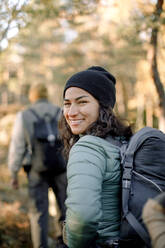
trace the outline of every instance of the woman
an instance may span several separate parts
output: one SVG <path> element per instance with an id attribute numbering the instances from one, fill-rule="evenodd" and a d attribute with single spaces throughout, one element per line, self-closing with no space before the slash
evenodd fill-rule
<path id="1" fill-rule="evenodd" d="M 83 71 L 76 73 L 66 83 L 63 94 L 64 100 L 63 116 L 60 125 L 61 132 L 65 147 L 65 151 L 69 156 L 67 168 L 67 174 L 68 184 L 66 205 L 67 209 L 65 230 L 66 238 L 66 242 L 69 248 L 109 247 L 117 247 L 119 235 L 120 217 L 120 187 L 121 173 L 119 151 L 118 147 L 111 144 L 105 138 L 111 136 L 115 139 L 128 139 L 132 134 L 130 126 L 126 126 L 120 122 L 112 111 L 116 101 L 116 92 L 115 87 L 116 81 L 113 75 L 101 67 L 94 66 Z"/>

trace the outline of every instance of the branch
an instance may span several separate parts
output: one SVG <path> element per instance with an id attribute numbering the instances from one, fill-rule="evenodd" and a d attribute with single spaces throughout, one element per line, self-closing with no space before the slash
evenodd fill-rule
<path id="1" fill-rule="evenodd" d="M 15 4 L 11 10 L 11 15 L 9 20 L 7 21 L 5 22 L 7 22 L 7 26 L 1 33 L 0 37 L 0 41 L 1 41 L 6 38 L 7 38 L 7 34 L 10 29 L 10 25 L 12 22 L 12 21 L 17 19 L 17 17 L 21 10 L 17 10 L 18 5 L 19 7 L 20 1 L 20 0 L 16 3 L 18 4 Z M 6 13 L 5 10 L 2 14 L 1 12 L 1 15 L 8 14 L 7 9 L 8 11 L 8 6 L 4 6 L 6 7 Z M 23 4 L 22 7 L 24 6 Z M 1 48 L 0 51 L 1 53 Z"/>

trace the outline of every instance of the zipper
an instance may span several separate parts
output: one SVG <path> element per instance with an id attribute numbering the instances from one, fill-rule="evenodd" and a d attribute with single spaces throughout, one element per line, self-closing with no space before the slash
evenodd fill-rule
<path id="1" fill-rule="evenodd" d="M 160 185 L 158 185 L 154 182 L 151 180 L 140 174 L 135 171 L 132 171 L 132 173 L 140 177 L 144 180 L 152 184 L 161 192 L 163 192 L 163 190 L 158 186 Z"/>

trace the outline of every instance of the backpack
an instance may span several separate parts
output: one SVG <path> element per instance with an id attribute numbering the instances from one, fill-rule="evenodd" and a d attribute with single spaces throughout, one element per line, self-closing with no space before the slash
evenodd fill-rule
<path id="1" fill-rule="evenodd" d="M 130 138 L 129 142 L 124 141 L 120 144 L 110 138 L 110 142 L 118 146 L 120 150 L 122 171 L 122 209 L 121 230 L 120 235 L 121 243 L 127 242 L 135 244 L 140 244 L 139 248 L 144 246 L 151 247 L 151 241 L 149 235 L 145 226 L 142 219 L 142 213 L 143 207 L 146 202 L 149 198 L 153 198 L 165 190 L 165 134 L 162 132 L 160 130 L 148 127 L 144 127 L 138 131 Z"/>
<path id="2" fill-rule="evenodd" d="M 40 173 L 47 172 L 51 172 L 57 175 L 58 174 L 63 173 L 66 169 L 66 161 L 65 161 L 63 156 L 62 155 L 62 150 L 63 146 L 61 141 L 58 136 L 58 123 L 55 116 L 52 117 L 49 113 L 46 113 L 42 119 L 33 108 L 28 110 L 36 117 L 36 120 L 33 125 L 34 132 L 33 134 L 32 141 L 30 141 L 30 136 L 27 141 L 28 145 L 28 150 L 31 152 L 28 152 L 28 157 L 30 154 L 31 158 L 31 166 L 35 171 Z"/>

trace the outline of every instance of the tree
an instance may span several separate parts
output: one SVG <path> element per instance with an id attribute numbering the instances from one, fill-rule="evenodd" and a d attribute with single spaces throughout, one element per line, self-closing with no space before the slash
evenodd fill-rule
<path id="1" fill-rule="evenodd" d="M 24 11 L 24 7 L 26 6 L 27 2 L 27 0 L 22 1 L 18 0 L 12 1 L 6 0 L 2 0 L 4 1 L 0 1 L 0 52 L 2 52 L 4 48 L 6 48 L 8 45 L 8 40 L 12 37 L 17 33 L 18 33 L 19 29 L 25 25 L 26 19 L 26 14 Z"/>
<path id="2" fill-rule="evenodd" d="M 58 96 L 52 98 L 57 99 L 61 94 L 62 88 L 67 78 L 75 72 L 93 65 L 99 65 L 104 67 L 117 77 L 117 86 L 118 104 L 116 110 L 125 117 L 135 121 L 137 120 L 142 126 L 147 124 L 152 125 L 152 120 L 154 115 L 158 116 L 158 100 L 155 88 L 151 90 L 152 79 L 148 64 L 149 65 L 148 55 L 152 49 L 153 45 L 150 41 L 152 34 L 152 28 L 158 27 L 157 38 L 157 59 L 159 60 L 157 64 L 157 70 L 160 74 L 160 78 L 163 78 L 163 68 L 160 64 L 160 59 L 162 52 L 162 47 L 160 50 L 160 38 L 165 39 L 162 35 L 164 32 L 162 24 L 163 18 L 162 12 L 159 18 L 154 21 L 154 2 L 150 0 L 125 0 L 119 1 L 75 0 L 32 0 L 21 9 L 26 25 L 20 31 L 18 35 L 11 40 L 8 50 L 5 54 L 6 57 L 0 70 L 0 74 L 9 75 L 8 77 L 5 76 L 6 83 L 18 92 L 23 85 L 29 85 L 35 82 L 46 82 L 49 87 L 58 87 Z M 163 93 L 163 86 L 159 92 Z M 139 108 L 139 98 L 140 99 L 141 108 Z M 157 122 L 154 126 L 158 127 Z"/>
<path id="3" fill-rule="evenodd" d="M 153 80 L 154 83 L 159 97 L 160 117 L 159 128 L 165 131 L 165 92 L 163 84 L 160 77 L 158 65 L 158 37 L 161 26 L 161 15 L 163 11 L 163 6 L 164 0 L 157 0 L 156 6 L 154 11 L 153 14 L 153 24 L 151 34 L 151 49 L 150 47 L 152 53 L 151 60 L 151 72 Z"/>

